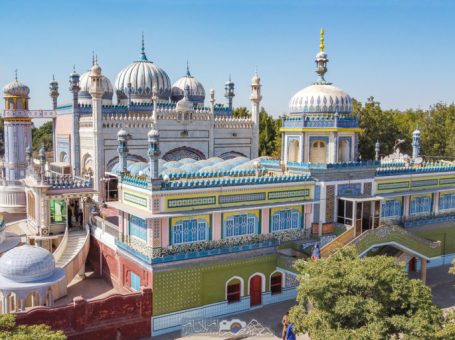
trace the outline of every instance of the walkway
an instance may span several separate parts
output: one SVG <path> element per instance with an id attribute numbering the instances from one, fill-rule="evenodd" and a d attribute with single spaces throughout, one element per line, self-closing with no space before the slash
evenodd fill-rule
<path id="1" fill-rule="evenodd" d="M 67 264 L 73 260 L 82 249 L 85 243 L 87 235 L 87 230 L 77 230 L 75 231 L 70 231 L 68 235 L 68 239 L 67 244 L 63 253 L 59 259 L 56 263 L 56 267 L 64 268 Z"/>

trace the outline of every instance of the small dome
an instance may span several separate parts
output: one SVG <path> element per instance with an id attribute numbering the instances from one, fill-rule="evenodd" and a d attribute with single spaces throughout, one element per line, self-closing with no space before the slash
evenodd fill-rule
<path id="1" fill-rule="evenodd" d="M 151 61 L 148 60 L 144 51 L 144 46 L 142 46 L 142 52 L 139 60 L 136 61 L 125 67 L 117 76 L 115 83 L 116 93 L 119 100 L 122 104 L 126 104 L 127 102 L 129 90 L 131 93 L 132 102 L 143 103 L 152 103 L 152 92 L 155 86 L 156 87 L 158 99 L 165 101 L 169 100 L 171 92 L 171 85 L 170 80 L 166 72 Z M 131 88 L 129 88 L 129 84 L 131 84 Z"/>
<path id="2" fill-rule="evenodd" d="M 23 283 L 38 281 L 48 278 L 54 273 L 55 267 L 55 261 L 53 255 L 44 248 L 33 246 L 26 244 L 12 249 L 5 253 L 0 259 L 0 275 L 10 280 Z"/>
<path id="3" fill-rule="evenodd" d="M 195 163 L 196 161 L 195 159 L 191 158 L 182 158 L 184 159 L 180 159 L 179 162 L 184 164 Z"/>
<path id="4" fill-rule="evenodd" d="M 182 166 L 184 164 L 178 161 L 169 161 L 162 165 L 165 168 L 178 168 Z"/>
<path id="5" fill-rule="evenodd" d="M 261 80 L 258 74 L 259 73 L 255 73 L 255 74 L 252 79 L 252 81 L 251 79 L 252 85 L 260 85 L 260 80 Z"/>
<path id="6" fill-rule="evenodd" d="M 148 138 L 154 138 L 159 137 L 159 131 L 154 127 L 156 126 L 152 126 L 151 130 L 149 130 L 148 135 L 147 133 Z"/>
<path id="7" fill-rule="evenodd" d="M 128 132 L 126 130 L 122 129 L 120 129 L 117 134 L 117 137 L 121 137 L 126 138 L 128 136 Z"/>
<path id="8" fill-rule="evenodd" d="M 82 104 L 90 105 L 92 98 L 90 94 L 91 83 L 90 72 L 92 71 L 87 71 L 80 76 L 79 81 L 80 90 L 79 93 L 79 103 Z M 101 84 L 104 91 L 102 98 L 104 105 L 111 105 L 113 96 L 113 87 L 111 81 L 105 76 L 101 74 Z"/>
<path id="9" fill-rule="evenodd" d="M 195 78 L 191 75 L 188 68 L 187 73 L 184 77 L 179 79 L 172 85 L 171 96 L 171 100 L 174 102 L 178 102 L 184 98 L 184 92 L 186 87 L 188 87 L 189 93 L 188 98 L 192 103 L 199 104 L 203 106 L 205 98 L 205 90 L 202 84 Z"/>
<path id="10" fill-rule="evenodd" d="M 297 92 L 292 98 L 289 103 L 289 112 L 297 114 L 328 113 L 350 114 L 352 111 L 352 99 L 346 92 L 333 85 L 326 83 L 328 84 L 317 84 L 311 85 Z"/>
<path id="11" fill-rule="evenodd" d="M 91 68 L 91 75 L 96 76 L 102 75 L 101 74 L 102 70 L 100 66 L 98 64 L 94 64 Z"/>
<path id="12" fill-rule="evenodd" d="M 3 90 L 4 96 L 20 97 L 24 97 L 28 98 L 30 91 L 29 87 L 22 83 L 16 79 L 15 80 L 8 84 L 4 86 Z"/>

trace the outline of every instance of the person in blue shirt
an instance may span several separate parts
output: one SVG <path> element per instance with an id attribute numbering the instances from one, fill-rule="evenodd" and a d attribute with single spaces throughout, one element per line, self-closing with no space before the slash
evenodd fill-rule
<path id="1" fill-rule="evenodd" d="M 296 336 L 294 332 L 293 331 L 293 325 L 294 327 L 293 323 L 290 323 L 288 326 L 286 333 L 286 340 L 296 340 Z"/>
<path id="2" fill-rule="evenodd" d="M 320 251 L 319 244 L 316 244 L 314 248 L 313 249 L 311 258 L 312 260 L 316 260 L 320 259 Z"/>

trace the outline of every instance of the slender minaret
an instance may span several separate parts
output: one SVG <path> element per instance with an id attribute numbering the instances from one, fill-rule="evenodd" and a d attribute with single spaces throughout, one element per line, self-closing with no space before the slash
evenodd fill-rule
<path id="1" fill-rule="evenodd" d="M 215 154 L 214 155 L 215 145 L 214 146 L 215 138 L 214 134 L 215 130 L 215 91 L 214 89 L 210 89 L 210 105 L 211 111 L 210 120 L 209 141 L 209 147 L 208 154 L 209 152 L 209 157 L 213 157 Z"/>
<path id="2" fill-rule="evenodd" d="M 377 140 L 377 142 L 375 144 L 375 160 L 378 161 L 379 161 L 380 145 L 379 140 Z"/>
<path id="3" fill-rule="evenodd" d="M 129 151 L 127 142 L 129 138 L 128 132 L 123 129 L 120 129 L 117 134 L 118 146 L 117 151 L 118 149 L 119 161 L 119 171 L 121 175 L 128 173 L 127 167 L 127 163 L 128 153 Z"/>
<path id="4" fill-rule="evenodd" d="M 73 124 L 72 129 L 71 152 L 71 160 L 73 171 L 73 175 L 77 176 L 80 175 L 80 144 L 79 121 L 80 115 L 79 111 L 78 96 L 80 90 L 79 83 L 79 75 L 76 71 L 74 66 L 73 71 L 70 75 L 69 82 L 69 89 L 73 95 Z M 56 148 L 54 145 L 54 151 Z"/>
<path id="5" fill-rule="evenodd" d="M 59 95 L 58 88 L 58 83 L 55 79 L 54 74 L 52 80 L 49 84 L 50 96 L 52 99 L 52 109 L 55 110 L 57 109 L 57 100 Z M 58 161 L 57 156 L 57 151 L 56 153 L 57 148 L 56 143 L 56 135 L 55 131 L 56 123 L 56 118 L 52 118 L 52 129 L 53 139 L 54 161 Z"/>
<path id="6" fill-rule="evenodd" d="M 414 131 L 412 136 L 413 140 L 412 145 L 412 158 L 415 159 L 420 157 L 420 138 L 421 134 L 417 126 L 415 131 Z"/>
<path id="7" fill-rule="evenodd" d="M 98 201 L 101 201 L 104 197 L 104 187 L 100 180 L 104 175 L 105 166 L 104 161 L 104 149 L 102 133 L 102 97 L 104 92 L 102 84 L 102 70 L 98 63 L 96 57 L 95 62 L 90 71 L 91 85 L 90 90 L 90 94 L 92 97 L 92 113 L 93 135 L 93 149 L 94 171 L 94 188 L 98 193 Z"/>
<path id="8" fill-rule="evenodd" d="M 256 72 L 252 79 L 250 100 L 252 105 L 251 111 L 252 113 L 253 128 L 252 135 L 251 159 L 258 157 L 259 151 L 259 122 L 260 104 L 262 99 L 261 90 L 260 78 L 256 70 Z"/>
<path id="9" fill-rule="evenodd" d="M 231 77 L 229 74 L 229 79 L 225 84 L 225 97 L 228 101 L 228 106 L 231 111 L 233 107 L 233 97 L 235 96 L 234 89 L 235 85 L 233 81 L 232 83 Z"/>
<path id="10" fill-rule="evenodd" d="M 151 128 L 147 135 L 148 139 L 148 150 L 149 162 L 150 184 L 152 190 L 159 190 L 161 185 L 161 181 L 159 177 L 159 158 L 160 154 L 159 145 L 159 132 L 154 123 L 153 122 Z"/>
<path id="11" fill-rule="evenodd" d="M 32 120 L 29 115 L 28 106 L 30 89 L 24 84 L 18 81 L 16 69 L 15 80 L 5 86 L 3 90 L 3 96 L 5 100 L 4 123 L 4 160 L 5 180 L 13 182 L 22 179 L 26 176 L 27 163 L 26 156 L 26 147 L 32 143 L 32 135 L 31 130 L 32 124 Z"/>
<path id="12" fill-rule="evenodd" d="M 39 150 L 39 161 L 40 165 L 39 180 L 40 182 L 44 182 L 45 178 L 45 172 L 46 156 L 46 152 L 44 144 L 43 143 L 41 147 Z"/>

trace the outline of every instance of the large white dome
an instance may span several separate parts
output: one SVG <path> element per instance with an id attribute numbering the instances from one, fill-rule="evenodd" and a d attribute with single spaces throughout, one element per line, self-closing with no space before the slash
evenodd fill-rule
<path id="1" fill-rule="evenodd" d="M 117 76 L 115 83 L 117 97 L 121 104 L 126 104 L 127 102 L 129 90 L 131 93 L 132 102 L 141 103 L 152 103 L 152 92 L 154 87 L 156 86 L 158 98 L 161 100 L 169 100 L 171 92 L 171 83 L 169 78 L 165 71 L 152 62 L 148 60 L 142 46 L 142 51 L 140 59 L 125 67 Z M 131 84 L 131 88 L 129 88 L 129 84 Z"/>
<path id="2" fill-rule="evenodd" d="M 328 83 L 324 83 L 322 84 L 317 84 L 311 85 L 297 92 L 291 99 L 289 103 L 289 113 L 298 113 L 303 114 L 307 113 L 311 114 L 318 113 L 329 113 L 350 114 L 352 111 L 352 99 L 346 92 L 339 88 Z"/>
<path id="3" fill-rule="evenodd" d="M 191 75 L 189 70 L 187 67 L 187 72 L 185 76 L 180 78 L 172 85 L 171 98 L 172 102 L 177 102 L 183 99 L 184 95 L 185 87 L 189 86 L 188 87 L 189 91 L 189 99 L 192 103 L 203 105 L 205 98 L 205 90 L 201 82 L 199 81 Z"/>
<path id="4" fill-rule="evenodd" d="M 5 253 L 0 259 L 0 275 L 10 280 L 21 283 L 25 283 L 43 280 L 53 275 L 55 270 L 55 261 L 53 256 L 50 252 L 43 248 L 26 244 L 12 249 Z"/>
<path id="5" fill-rule="evenodd" d="M 92 98 L 90 94 L 91 80 L 90 75 L 90 71 L 87 71 L 80 76 L 79 83 L 80 88 L 79 95 L 79 104 L 91 104 L 91 100 Z M 102 97 L 102 101 L 103 105 L 111 105 L 113 96 L 113 87 L 111 82 L 106 76 L 102 75 L 101 78 L 101 82 L 104 93 Z"/>

